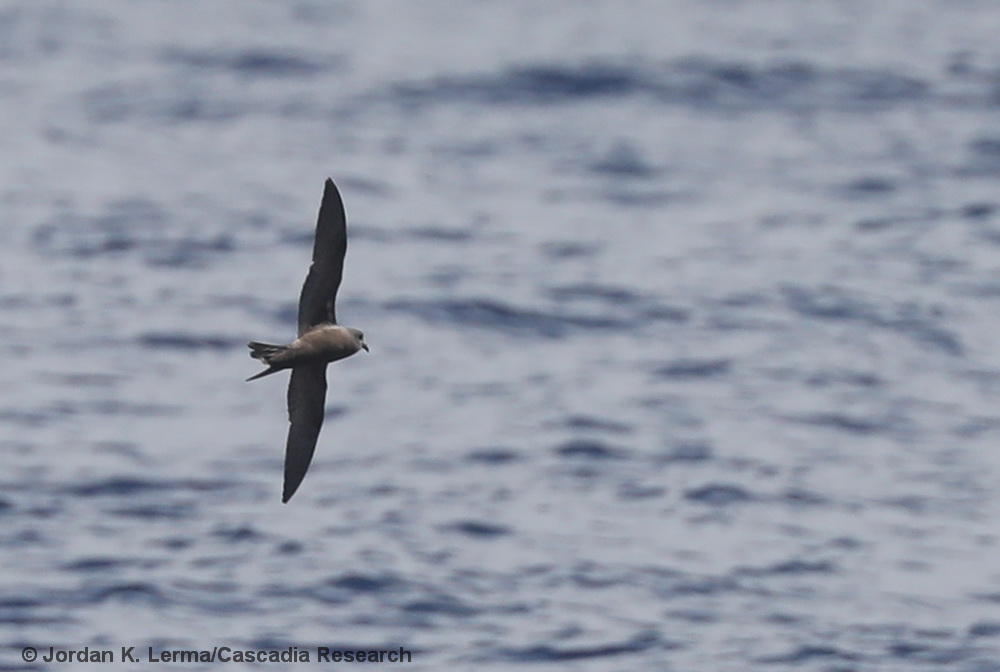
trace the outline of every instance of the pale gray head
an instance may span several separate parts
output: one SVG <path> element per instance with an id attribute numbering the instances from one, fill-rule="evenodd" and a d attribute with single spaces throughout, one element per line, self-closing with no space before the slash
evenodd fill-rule
<path id="1" fill-rule="evenodd" d="M 359 348 L 369 352 L 369 348 L 364 339 L 364 335 L 362 331 L 354 328 L 346 327 L 347 331 L 352 334 L 356 340 L 358 344 Z"/>

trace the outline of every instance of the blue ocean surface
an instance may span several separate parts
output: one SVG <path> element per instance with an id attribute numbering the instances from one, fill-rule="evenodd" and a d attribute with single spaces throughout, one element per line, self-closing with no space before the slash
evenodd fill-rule
<path id="1" fill-rule="evenodd" d="M 205 2 L 0 2 L 0 670 L 53 669 L 41 657 L 54 651 L 112 650 L 133 646 L 145 670 L 149 651 L 306 651 L 311 661 L 259 663 L 259 669 L 325 669 L 317 649 L 411 651 L 413 670 L 1000 671 L 1000 7 L 988 0 L 378 1 Z M 287 375 L 243 382 L 259 369 L 245 343 L 290 341 L 324 179 L 335 179 L 347 205 L 350 242 L 337 316 L 364 331 L 371 350 L 330 366 L 326 421 L 311 469 L 291 503 L 280 504 Z M 219 662 L 187 662 L 182 669 L 219 669 Z"/>

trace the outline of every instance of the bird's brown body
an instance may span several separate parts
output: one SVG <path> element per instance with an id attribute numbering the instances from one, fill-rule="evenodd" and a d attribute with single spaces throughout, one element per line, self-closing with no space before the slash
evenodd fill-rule
<path id="1" fill-rule="evenodd" d="M 368 351 L 368 346 L 363 342 L 363 337 L 358 330 L 332 324 L 321 324 L 307 331 L 288 345 L 274 345 L 256 342 L 250 342 L 251 357 L 265 362 L 269 368 L 247 379 L 254 380 L 285 369 L 306 365 L 327 364 L 350 356 L 362 349 Z"/>

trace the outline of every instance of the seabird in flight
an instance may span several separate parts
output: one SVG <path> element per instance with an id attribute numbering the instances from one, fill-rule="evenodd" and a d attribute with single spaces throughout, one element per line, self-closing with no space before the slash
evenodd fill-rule
<path id="1" fill-rule="evenodd" d="M 286 446 L 282 502 L 287 503 L 300 485 L 310 464 L 324 418 L 327 364 L 350 356 L 363 349 L 369 351 L 361 330 L 337 325 L 335 309 L 336 295 L 341 281 L 347 245 L 346 218 L 342 199 L 333 181 L 327 178 L 315 232 L 312 263 L 301 292 L 298 310 L 298 337 L 287 346 L 255 342 L 248 343 L 251 357 L 263 361 L 269 368 L 249 378 L 248 382 L 284 369 L 291 369 L 287 400 L 290 426 Z"/>

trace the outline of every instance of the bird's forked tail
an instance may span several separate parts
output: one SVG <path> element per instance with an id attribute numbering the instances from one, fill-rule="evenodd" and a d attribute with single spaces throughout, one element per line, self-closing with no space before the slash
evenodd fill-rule
<path id="1" fill-rule="evenodd" d="M 289 347 L 285 345 L 277 345 L 258 342 L 249 342 L 248 345 L 251 351 L 250 356 L 267 364 L 269 368 L 247 379 L 248 382 L 276 372 L 281 369 L 271 364 L 272 358 L 286 351 Z"/>

